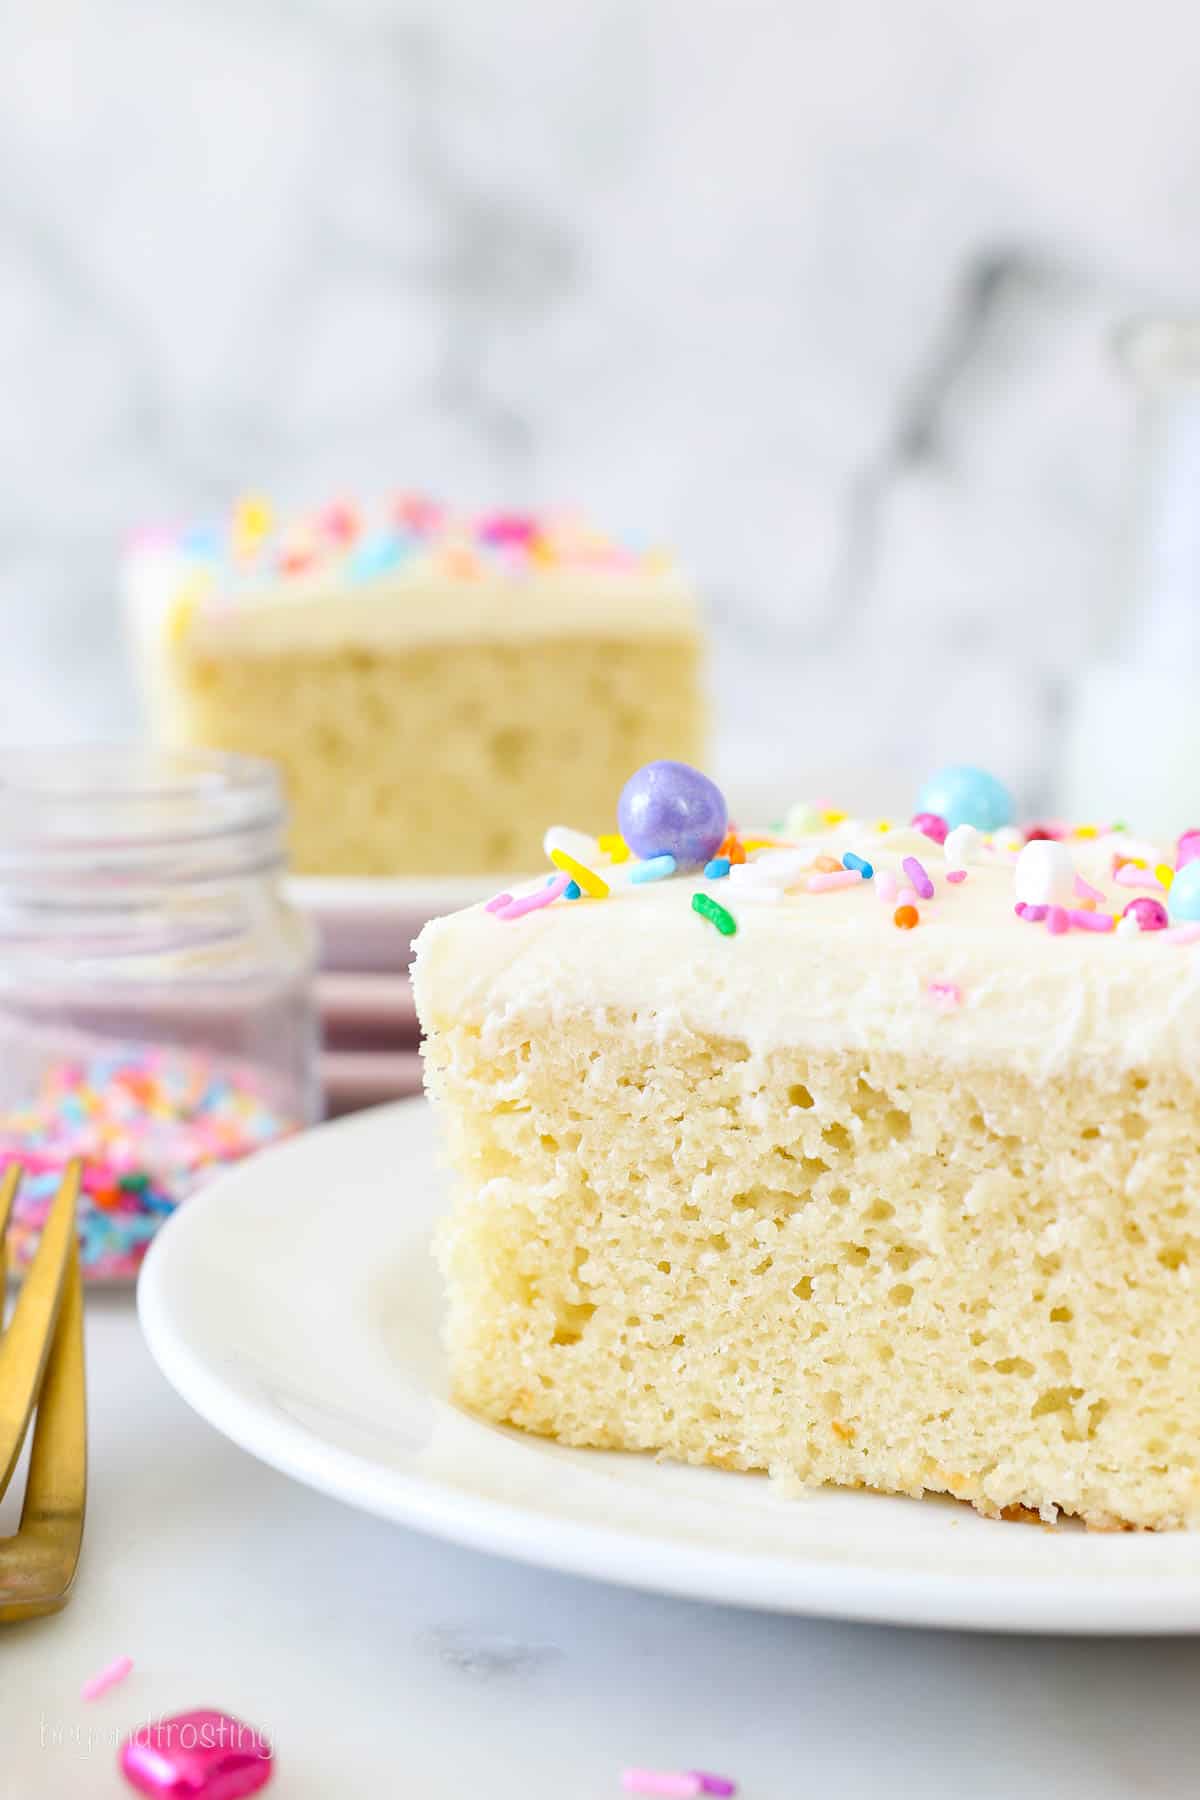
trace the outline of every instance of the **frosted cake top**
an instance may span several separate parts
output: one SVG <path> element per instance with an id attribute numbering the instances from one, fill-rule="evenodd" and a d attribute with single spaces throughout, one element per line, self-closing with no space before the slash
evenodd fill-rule
<path id="1" fill-rule="evenodd" d="M 1188 832 L 1165 854 L 1119 824 L 1015 826 L 1006 790 L 984 772 L 956 766 L 927 782 L 912 823 L 848 818 L 833 810 L 798 806 L 770 831 L 747 835 L 728 822 L 719 789 L 683 764 L 652 764 L 632 777 L 621 798 L 617 831 L 597 839 L 559 826 L 545 836 L 551 874 L 425 928 L 418 941 L 414 977 L 423 1021 L 434 1028 L 514 1012 L 551 1015 L 607 1006 L 634 1012 L 660 1030 L 681 1027 L 745 1040 L 753 1047 L 918 1051 L 961 1062 L 1004 1055 L 1029 1072 L 1055 1072 L 1082 1060 L 1123 1066 L 1179 1060 L 1193 1066 L 1200 1052 L 1200 832 Z"/>
<path id="2" fill-rule="evenodd" d="M 672 556 L 661 550 L 618 543 L 571 514 L 504 511 L 458 515 L 422 495 L 401 494 L 369 505 L 343 501 L 285 517 L 266 499 L 244 496 L 219 523 L 143 528 L 128 543 L 123 580 L 137 635 L 166 630 L 176 642 L 200 632 L 256 650 L 296 641 L 319 648 L 334 642 L 540 635 L 558 629 L 570 634 L 609 625 L 624 636 L 654 635 L 688 626 L 694 614 L 691 591 Z M 415 605 L 434 590 L 446 610 Z"/>

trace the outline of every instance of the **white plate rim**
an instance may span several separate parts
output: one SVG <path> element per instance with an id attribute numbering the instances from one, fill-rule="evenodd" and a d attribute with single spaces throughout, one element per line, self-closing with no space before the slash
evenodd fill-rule
<path id="1" fill-rule="evenodd" d="M 1070 1634 L 1170 1635 L 1200 1633 L 1200 1563 L 1181 1574 L 1171 1566 L 1171 1544 L 1200 1546 L 1200 1533 L 1088 1538 L 1099 1566 L 1092 1584 L 1008 1572 L 964 1575 L 957 1569 L 884 1569 L 842 1561 L 790 1560 L 675 1541 L 669 1537 L 546 1515 L 374 1462 L 273 1411 L 238 1388 L 211 1346 L 188 1341 L 173 1319 L 173 1294 L 186 1273 L 194 1235 L 226 1232 L 225 1212 L 247 1205 L 242 1189 L 267 1188 L 268 1170 L 286 1179 L 286 1162 L 304 1159 L 314 1139 L 336 1136 L 343 1155 L 370 1147 L 377 1132 L 428 1139 L 426 1102 L 414 1097 L 344 1118 L 260 1153 L 195 1196 L 169 1220 L 149 1250 L 137 1288 L 139 1318 L 150 1352 L 166 1379 L 195 1411 L 242 1449 L 303 1484 L 370 1513 L 470 1548 L 553 1570 L 658 1593 L 802 1616 L 973 1630 Z M 1144 1545 L 1147 1573 L 1104 1575 L 1105 1545 Z M 930 1505 L 858 1493 L 838 1498 L 863 1507 Z M 719 1475 L 722 1483 L 759 1483 L 757 1476 Z M 998 1524 L 986 1528 L 1015 1534 L 1031 1528 Z M 660 1464 L 668 1482 L 674 1465 Z"/>

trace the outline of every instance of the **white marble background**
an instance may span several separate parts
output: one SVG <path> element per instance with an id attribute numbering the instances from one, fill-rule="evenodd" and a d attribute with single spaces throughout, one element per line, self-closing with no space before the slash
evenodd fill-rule
<path id="1" fill-rule="evenodd" d="M 1113 519 L 1123 491 L 1130 408 L 1106 347 L 1112 324 L 1131 310 L 1200 299 L 1200 15 L 1180 0 L 482 0 L 0 0 L 0 592 L 3 737 L 43 739 L 130 731 L 111 573 L 121 532 L 145 517 L 205 511 L 248 483 L 308 499 L 359 484 L 420 484 L 469 501 L 582 501 L 605 524 L 679 545 L 704 589 L 715 629 L 724 767 L 853 804 L 873 785 L 900 806 L 932 762 L 965 754 L 1008 773 L 1031 804 L 1045 803 L 1070 673 L 1093 650 L 1112 588 Z"/>

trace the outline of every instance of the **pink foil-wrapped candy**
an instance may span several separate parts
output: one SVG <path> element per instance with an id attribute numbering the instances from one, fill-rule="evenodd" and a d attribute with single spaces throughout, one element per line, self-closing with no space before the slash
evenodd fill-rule
<path id="1" fill-rule="evenodd" d="M 1176 867 L 1181 868 L 1200 857 L 1200 830 L 1193 828 L 1182 833 L 1177 842 L 1176 855 Z"/>
<path id="2" fill-rule="evenodd" d="M 273 1773 L 273 1752 L 269 1742 L 253 1728 L 216 1710 L 197 1709 L 138 1728 L 122 1746 L 118 1764 L 129 1783 L 140 1793 L 162 1800 L 240 1800 L 264 1787 Z"/>
<path id="3" fill-rule="evenodd" d="M 1130 902 L 1124 909 L 1123 916 L 1134 918 L 1142 931 L 1157 931 L 1167 928 L 1170 922 L 1167 907 L 1158 899 L 1151 896 L 1140 896 Z"/>

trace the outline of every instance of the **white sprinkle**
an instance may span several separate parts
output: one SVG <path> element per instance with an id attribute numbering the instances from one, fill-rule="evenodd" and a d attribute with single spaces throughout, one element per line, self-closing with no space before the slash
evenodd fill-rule
<path id="1" fill-rule="evenodd" d="M 952 869 L 964 869 L 977 861 L 981 844 L 980 834 L 976 828 L 969 824 L 963 824 L 949 831 L 942 847 L 946 861 Z"/>
<path id="2" fill-rule="evenodd" d="M 1073 859 L 1066 845 L 1054 840 L 1043 839 L 1030 842 L 1020 852 L 1014 873 L 1014 888 L 1017 901 L 1030 905 L 1070 906 L 1075 896 L 1075 871 Z"/>
<path id="3" fill-rule="evenodd" d="M 547 828 L 543 840 L 543 848 L 548 860 L 554 850 L 564 852 L 589 868 L 595 868 L 598 863 L 607 863 L 607 858 L 602 855 L 596 839 L 571 827 L 558 825 Z"/>

